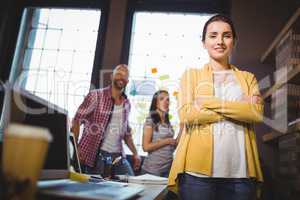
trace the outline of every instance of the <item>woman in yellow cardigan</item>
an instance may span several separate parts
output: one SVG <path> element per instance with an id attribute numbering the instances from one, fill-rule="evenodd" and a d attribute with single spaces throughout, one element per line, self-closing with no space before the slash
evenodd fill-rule
<path id="1" fill-rule="evenodd" d="M 260 166 L 253 124 L 262 121 L 263 109 L 262 101 L 259 92 L 257 81 L 253 74 L 245 71 L 241 71 L 229 63 L 229 58 L 236 39 L 236 33 L 232 21 L 225 15 L 215 15 L 208 20 L 203 28 L 202 42 L 210 57 L 209 63 L 200 69 L 190 69 L 185 72 L 181 79 L 179 97 L 179 113 L 180 121 L 185 123 L 186 128 L 179 143 L 174 161 L 170 172 L 168 185 L 171 190 L 178 191 L 182 200 L 192 200 L 196 199 L 207 200 L 252 200 L 255 195 L 255 181 L 262 181 L 263 179 Z"/>

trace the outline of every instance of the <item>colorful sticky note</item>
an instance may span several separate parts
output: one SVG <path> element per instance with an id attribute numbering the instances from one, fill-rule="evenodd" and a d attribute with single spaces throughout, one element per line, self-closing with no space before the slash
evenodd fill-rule
<path id="1" fill-rule="evenodd" d="M 177 97 L 178 93 L 178 91 L 174 91 L 173 94 L 174 97 Z"/>
<path id="2" fill-rule="evenodd" d="M 145 120 L 148 114 L 148 112 L 146 113 L 140 113 L 136 118 L 136 122 L 140 124 L 142 124 Z"/>
<path id="3" fill-rule="evenodd" d="M 173 116 L 174 115 L 169 114 L 169 120 L 172 120 Z"/>
<path id="4" fill-rule="evenodd" d="M 151 72 L 152 74 L 156 74 L 158 70 L 156 69 L 158 68 L 155 67 L 151 68 Z"/>
<path id="5" fill-rule="evenodd" d="M 138 92 L 134 89 L 130 91 L 130 95 L 135 96 L 137 93 Z"/>
<path id="6" fill-rule="evenodd" d="M 146 108 L 146 103 L 144 102 L 138 102 L 137 105 L 139 108 L 144 109 Z"/>
<path id="7" fill-rule="evenodd" d="M 142 116 L 138 116 L 136 119 L 138 124 L 139 122 L 140 124 L 143 123 L 143 122 L 145 118 Z"/>
<path id="8" fill-rule="evenodd" d="M 161 75 L 159 78 L 161 81 L 166 80 L 170 78 L 170 76 L 166 74 L 167 75 Z"/>

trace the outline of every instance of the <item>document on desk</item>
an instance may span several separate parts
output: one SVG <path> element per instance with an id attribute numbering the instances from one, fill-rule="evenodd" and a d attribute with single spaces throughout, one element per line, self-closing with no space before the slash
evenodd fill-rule
<path id="1" fill-rule="evenodd" d="M 50 184 L 51 181 L 47 181 L 49 184 L 45 184 L 39 183 L 39 194 L 48 197 L 52 199 L 56 199 L 56 197 L 59 197 L 75 199 L 96 200 L 125 200 L 130 199 L 144 191 L 145 187 L 142 185 L 124 183 L 109 181 L 104 181 L 96 183 L 91 183 L 89 182 L 85 183 L 81 183 L 69 180 L 65 180 L 60 182 L 60 183 L 56 181 L 56 183 Z"/>
<path id="2" fill-rule="evenodd" d="M 129 176 L 128 178 L 128 182 L 131 183 L 145 184 L 162 185 L 166 185 L 168 183 L 168 179 L 164 177 L 161 177 L 149 174 L 143 174 L 145 175 L 135 176 Z"/>

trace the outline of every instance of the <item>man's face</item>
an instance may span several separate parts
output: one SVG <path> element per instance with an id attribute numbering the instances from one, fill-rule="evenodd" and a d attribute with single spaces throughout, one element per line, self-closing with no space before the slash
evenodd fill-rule
<path id="1" fill-rule="evenodd" d="M 122 67 L 117 67 L 114 71 L 112 77 L 112 82 L 115 88 L 120 89 L 118 90 L 123 90 L 126 86 L 128 82 L 128 77 L 129 75 L 127 67 L 124 67 L 120 66 Z"/>

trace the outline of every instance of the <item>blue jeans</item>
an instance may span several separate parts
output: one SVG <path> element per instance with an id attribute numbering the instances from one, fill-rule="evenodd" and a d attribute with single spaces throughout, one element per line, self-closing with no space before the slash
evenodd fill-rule
<path id="1" fill-rule="evenodd" d="M 185 173 L 179 176 L 179 194 L 182 200 L 255 200 L 255 182 L 250 179 L 244 178 L 241 179 L 237 178 L 229 178 L 231 179 L 223 178 L 204 178 L 193 176 Z"/>
<path id="2" fill-rule="evenodd" d="M 86 165 L 82 165 L 82 169 L 83 173 L 92 174 L 100 174 L 105 177 L 106 177 L 105 170 L 105 168 L 106 170 L 108 165 L 112 166 L 111 163 L 107 163 L 107 158 L 110 158 L 110 161 L 114 160 L 118 157 L 122 155 L 121 154 L 115 153 L 109 153 L 101 150 L 96 162 L 96 164 L 94 167 L 90 167 Z M 127 175 L 125 174 L 132 176 L 134 175 L 133 169 L 132 169 L 130 164 L 127 160 L 126 158 L 122 158 L 121 160 L 114 165 L 113 166 L 112 170 L 113 170 L 114 175 Z"/>

